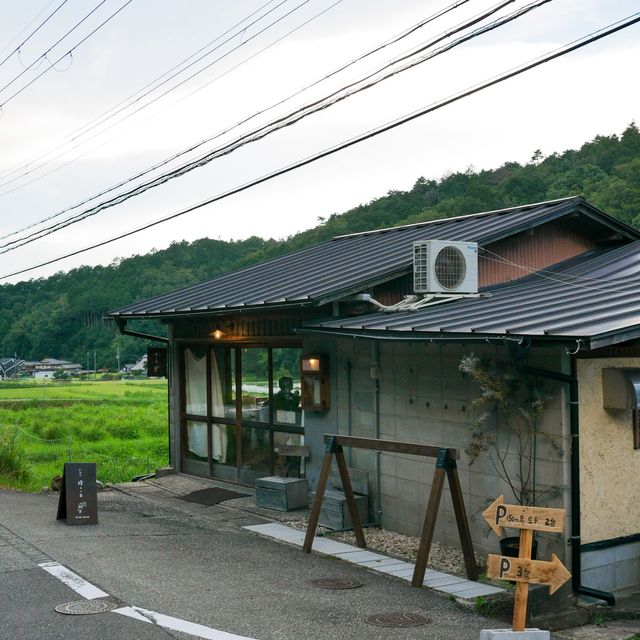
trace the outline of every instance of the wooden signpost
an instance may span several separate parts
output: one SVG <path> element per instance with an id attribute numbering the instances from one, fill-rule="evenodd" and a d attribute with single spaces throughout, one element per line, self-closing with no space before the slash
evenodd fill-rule
<path id="1" fill-rule="evenodd" d="M 482 514 L 497 535 L 502 535 L 503 527 L 520 529 L 519 557 L 515 558 L 490 554 L 488 558 L 487 577 L 516 582 L 513 622 L 512 631 L 525 631 L 528 591 L 529 583 L 549 585 L 550 594 L 554 593 L 572 576 L 556 555 L 552 554 L 552 561 L 540 561 L 531 559 L 534 530 L 558 533 L 563 533 L 565 510 L 548 508 L 504 504 L 504 497 L 500 496 Z"/>

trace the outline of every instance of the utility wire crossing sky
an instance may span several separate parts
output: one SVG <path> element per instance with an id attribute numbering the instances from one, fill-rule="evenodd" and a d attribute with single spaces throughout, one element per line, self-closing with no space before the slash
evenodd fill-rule
<path id="1" fill-rule="evenodd" d="M 4 151 L 0 169 L 0 270 L 3 283 L 44 275 L 84 263 L 95 264 L 204 236 L 220 238 L 284 237 L 317 224 L 317 219 L 365 202 L 392 189 L 407 189 L 421 176 L 438 179 L 448 172 L 497 167 L 507 161 L 527 162 L 538 147 L 546 154 L 578 146 L 595 135 L 619 132 L 637 117 L 639 90 L 623 71 L 633 67 L 640 51 L 637 35 L 640 14 L 632 1 L 603 8 L 598 3 L 561 0 L 482 2 L 359 2 L 354 0 L 252 3 L 197 2 L 178 7 L 162 2 L 103 0 L 89 11 L 76 0 L 43 4 L 35 18 L 15 2 L 7 3 L 8 16 L 0 30 L 0 55 L 0 130 Z M 157 29 L 138 31 L 145 16 Z M 66 71 L 46 74 L 65 61 Z"/>

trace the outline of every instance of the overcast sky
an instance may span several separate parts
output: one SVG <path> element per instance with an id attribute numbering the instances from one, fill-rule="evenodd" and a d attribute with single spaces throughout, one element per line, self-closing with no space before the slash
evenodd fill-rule
<path id="1" fill-rule="evenodd" d="M 133 0 L 68 56 L 64 55 L 128 0 L 67 0 L 49 21 L 15 53 L 11 53 L 64 0 L 3 0 L 0 12 L 0 72 L 0 236 L 5 236 L 85 200 L 280 101 L 451 4 L 453 0 L 242 0 Z M 507 161 L 527 162 L 538 147 L 545 155 L 577 147 L 598 134 L 618 134 L 633 120 L 640 121 L 640 85 L 636 78 L 640 52 L 640 26 L 635 25 L 606 39 L 351 148 L 269 182 L 123 240 L 1 282 L 40 277 L 83 264 L 107 264 L 118 258 L 166 247 L 173 241 L 201 238 L 241 239 L 253 235 L 282 238 L 317 224 L 319 218 L 340 212 L 396 189 L 409 189 L 419 176 L 438 179 L 449 172 L 493 168 Z M 510 24 L 475 39 L 274 134 L 67 229 L 0 256 L 0 276 L 93 244 L 190 206 L 453 94 L 638 11 L 637 0 L 553 0 Z M 470 0 L 446 16 L 198 149 L 203 153 L 356 80 L 495 4 L 484 0 Z M 156 90 L 152 82 L 199 50 L 203 59 Z M 96 6 L 96 11 L 54 48 L 47 50 Z M 527 3 L 515 0 L 496 15 L 505 15 Z M 179 161 L 196 158 L 193 152 Z"/>

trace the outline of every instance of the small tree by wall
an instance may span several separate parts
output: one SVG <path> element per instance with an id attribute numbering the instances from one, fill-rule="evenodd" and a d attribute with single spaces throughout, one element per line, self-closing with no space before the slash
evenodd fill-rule
<path id="1" fill-rule="evenodd" d="M 509 486 L 517 504 L 532 505 L 543 496 L 548 496 L 556 489 L 548 488 L 541 492 L 536 487 L 536 456 L 539 439 L 543 438 L 549 442 L 560 459 L 564 454 L 562 448 L 550 434 L 538 430 L 538 422 L 544 410 L 548 397 L 539 383 L 515 369 L 512 364 L 497 364 L 486 358 L 479 358 L 472 353 L 463 357 L 458 368 L 465 374 L 469 375 L 478 386 L 480 393 L 472 402 L 472 408 L 478 412 L 478 418 L 472 426 L 471 434 L 465 450 L 470 460 L 470 467 L 480 455 L 488 455 L 497 475 Z"/>

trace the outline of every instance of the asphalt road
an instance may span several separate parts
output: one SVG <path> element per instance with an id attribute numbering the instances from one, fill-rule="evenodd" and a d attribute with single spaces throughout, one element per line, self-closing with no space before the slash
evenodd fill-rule
<path id="1" fill-rule="evenodd" d="M 268 521 L 258 515 L 233 507 L 232 502 L 210 507 L 184 502 L 166 491 L 141 485 L 134 495 L 113 490 L 99 493 L 99 524 L 92 526 L 70 526 L 56 520 L 57 494 L 26 494 L 0 490 L 0 639 L 99 638 L 185 638 L 204 637 L 229 639 L 225 632 L 258 640 L 347 639 L 436 638 L 440 640 L 478 639 L 480 629 L 496 625 L 429 589 L 413 589 L 408 582 L 314 553 L 306 555 L 298 549 L 243 530 L 241 526 Z M 54 562 L 62 565 L 107 594 L 106 599 L 153 613 L 138 621 L 113 612 L 79 616 L 62 615 L 54 611 L 55 605 L 83 598 L 38 565 Z M 401 629 L 370 626 L 363 620 L 371 614 L 411 610 L 431 619 L 425 626 Z M 308 581 L 322 577 L 355 578 L 363 583 L 362 588 L 339 591 L 312 588 Z M 171 616 L 169 624 L 153 615 Z M 199 624 L 200 628 L 182 626 L 182 622 Z"/>

